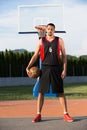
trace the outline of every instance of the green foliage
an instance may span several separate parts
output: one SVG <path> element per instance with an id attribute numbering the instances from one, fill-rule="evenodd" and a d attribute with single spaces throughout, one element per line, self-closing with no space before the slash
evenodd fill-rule
<path id="1" fill-rule="evenodd" d="M 26 51 L 25 51 L 22 53 L 18 52 L 14 52 L 10 50 L 9 51 L 7 50 L 4 52 L 0 52 L 0 77 L 23 77 L 27 76 L 26 73 L 26 67 L 28 63 L 32 56 L 32 53 L 30 53 Z"/>
<path id="2" fill-rule="evenodd" d="M 73 57 L 68 57 L 67 62 L 67 76 L 87 76 L 87 68 L 86 70 L 87 63 L 87 59 L 83 57 L 77 57 L 79 58 Z"/>
<path id="3" fill-rule="evenodd" d="M 25 77 L 27 76 L 26 72 L 26 68 L 31 58 L 34 53 L 35 52 L 29 52 L 25 50 L 24 51 L 22 50 L 21 52 L 19 51 L 5 50 L 5 52 L 1 51 L 3 52 L 0 52 L 0 77 Z M 86 70 L 87 62 L 87 56 L 82 56 L 78 57 L 78 58 L 73 56 L 67 55 L 67 76 L 87 76 L 87 68 Z M 38 59 L 35 63 L 34 65 L 37 66 L 39 66 L 39 57 Z M 61 63 L 62 65 L 62 62 Z"/>

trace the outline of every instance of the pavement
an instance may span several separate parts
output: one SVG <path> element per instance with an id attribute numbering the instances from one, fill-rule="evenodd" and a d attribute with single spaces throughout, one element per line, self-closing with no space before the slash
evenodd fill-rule
<path id="1" fill-rule="evenodd" d="M 75 117 L 75 122 L 70 123 L 64 122 L 62 118 L 60 117 L 49 117 L 51 118 L 47 117 L 44 117 L 42 121 L 38 123 L 33 123 L 31 122 L 32 118 L 0 118 L 0 130 L 87 130 L 87 116 L 83 117 Z"/>

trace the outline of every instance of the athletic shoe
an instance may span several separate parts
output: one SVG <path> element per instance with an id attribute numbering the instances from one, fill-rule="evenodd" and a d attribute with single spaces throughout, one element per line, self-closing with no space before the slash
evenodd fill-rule
<path id="1" fill-rule="evenodd" d="M 75 120 L 71 117 L 70 117 L 68 113 L 66 114 L 64 114 L 64 121 L 71 122 L 73 122 Z"/>
<path id="2" fill-rule="evenodd" d="M 37 114 L 36 117 L 31 121 L 34 123 L 42 121 L 41 120 L 41 114 Z"/>

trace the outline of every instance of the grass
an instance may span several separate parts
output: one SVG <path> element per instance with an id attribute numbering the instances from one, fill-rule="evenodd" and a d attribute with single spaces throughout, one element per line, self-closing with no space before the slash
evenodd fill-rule
<path id="1" fill-rule="evenodd" d="M 87 97 L 87 83 L 75 83 L 73 84 L 66 84 L 65 87 L 65 92 L 66 98 L 71 99 L 86 99 Z"/>
<path id="2" fill-rule="evenodd" d="M 14 86 L 4 87 L 0 87 L 0 100 L 30 100 L 35 99 L 32 94 L 33 86 L 31 85 L 27 86 Z M 65 91 L 65 94 L 67 99 L 86 99 L 87 97 L 87 83 L 76 83 L 72 84 L 65 84 L 65 89 L 64 87 Z M 50 98 L 52 99 L 52 97 L 47 97 L 47 99 Z"/>

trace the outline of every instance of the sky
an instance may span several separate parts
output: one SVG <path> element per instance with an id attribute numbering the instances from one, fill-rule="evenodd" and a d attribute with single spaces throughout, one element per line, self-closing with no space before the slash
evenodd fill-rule
<path id="1" fill-rule="evenodd" d="M 25 49 L 29 51 L 30 52 L 35 50 L 38 40 L 38 35 L 36 34 L 18 34 L 18 6 L 21 5 L 28 5 L 47 4 L 63 4 L 63 16 L 64 30 L 67 32 L 63 34 L 55 34 L 55 35 L 60 37 L 63 38 L 65 45 L 67 55 L 68 54 L 76 56 L 85 55 L 87 55 L 87 0 L 45 0 L 47 1 L 39 0 L 31 0 L 33 1 L 27 0 L 0 0 L 0 51 L 5 51 L 6 49 L 10 50 L 19 49 Z M 55 22 L 57 18 L 58 17 L 55 17 Z"/>

